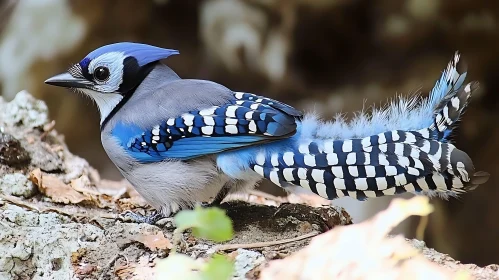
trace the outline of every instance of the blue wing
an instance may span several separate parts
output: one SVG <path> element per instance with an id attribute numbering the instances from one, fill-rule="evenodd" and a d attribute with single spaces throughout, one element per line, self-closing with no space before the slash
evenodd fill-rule
<path id="1" fill-rule="evenodd" d="M 131 156 L 142 162 L 152 162 L 168 158 L 189 159 L 239 148 L 266 143 L 292 136 L 296 131 L 296 118 L 302 117 L 301 112 L 286 104 L 270 99 L 247 93 L 235 93 L 235 99 L 227 104 L 215 106 L 200 110 L 188 112 L 177 117 L 168 119 L 145 131 L 127 124 L 119 123 L 113 128 L 113 135 L 118 137 Z"/>
<path id="2" fill-rule="evenodd" d="M 303 116 L 302 112 L 284 103 L 268 98 L 249 93 L 240 92 L 236 92 L 234 95 L 236 99 L 245 101 L 249 101 L 262 104 L 271 106 L 273 108 L 283 112 L 284 113 L 288 115 L 300 118 Z"/>

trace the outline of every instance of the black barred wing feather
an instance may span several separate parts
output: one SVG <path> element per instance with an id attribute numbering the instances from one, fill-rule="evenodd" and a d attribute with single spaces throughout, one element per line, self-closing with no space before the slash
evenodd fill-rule
<path id="1" fill-rule="evenodd" d="M 140 136 L 134 136 L 128 145 L 129 152 L 137 159 L 141 161 L 155 161 L 167 158 L 188 159 L 253 145 L 265 143 L 292 136 L 296 131 L 297 126 L 296 121 L 299 111 L 287 105 L 266 99 L 257 98 L 249 95 L 238 95 L 246 99 L 235 100 L 222 106 L 215 106 L 200 110 L 187 112 L 178 117 L 165 120 L 147 131 L 142 132 Z"/>
<path id="2" fill-rule="evenodd" d="M 278 110 L 290 116 L 300 118 L 303 116 L 302 112 L 296 109 L 291 106 L 276 100 L 253 94 L 249 93 L 239 92 L 234 93 L 235 98 L 239 100 L 239 105 L 241 101 L 249 101 L 253 103 L 266 105 Z"/>

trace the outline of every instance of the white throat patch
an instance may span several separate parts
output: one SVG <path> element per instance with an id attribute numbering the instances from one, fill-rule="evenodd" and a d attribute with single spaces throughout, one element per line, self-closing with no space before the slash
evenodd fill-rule
<path id="1" fill-rule="evenodd" d="M 122 94 L 114 93 L 102 93 L 87 89 L 77 89 L 93 99 L 96 103 L 100 113 L 100 124 L 104 123 L 103 122 L 111 112 L 118 104 L 123 98 Z"/>

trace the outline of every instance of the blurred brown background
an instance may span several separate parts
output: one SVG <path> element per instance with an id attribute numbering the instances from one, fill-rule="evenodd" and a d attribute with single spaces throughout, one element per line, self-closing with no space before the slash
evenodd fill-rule
<path id="1" fill-rule="evenodd" d="M 420 90 L 426 95 L 457 49 L 468 63 L 469 79 L 478 80 L 481 84 L 454 139 L 458 147 L 468 152 L 479 170 L 486 170 L 492 174 L 490 182 L 473 192 L 447 202 L 434 199 L 437 210 L 431 217 L 425 239 L 429 245 L 462 261 L 480 264 L 499 263 L 499 148 L 499 129 L 496 124 L 499 116 L 499 2 L 483 0 L 279 0 L 215 0 L 209 1 L 181 0 L 160 1 L 106 0 L 5 0 L 0 2 L 0 83 L 3 97 L 10 100 L 20 89 L 26 89 L 49 104 L 51 117 L 56 120 L 56 130 L 65 134 L 70 150 L 85 158 L 107 178 L 118 179 L 120 175 L 106 156 L 100 144 L 97 110 L 88 99 L 42 84 L 45 79 L 64 70 L 92 50 L 104 44 L 120 41 L 137 41 L 180 50 L 181 54 L 165 61 L 182 77 L 214 80 L 235 90 L 252 92 L 278 99 L 305 110 L 316 110 L 328 118 L 339 112 L 349 112 L 383 102 L 396 94 L 407 94 Z M 373 215 L 375 211 L 384 207 L 386 198 L 366 203 L 342 202 L 357 221 Z"/>

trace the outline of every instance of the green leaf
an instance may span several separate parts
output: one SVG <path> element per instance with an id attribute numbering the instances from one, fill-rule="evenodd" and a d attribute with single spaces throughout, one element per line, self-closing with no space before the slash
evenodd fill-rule
<path id="1" fill-rule="evenodd" d="M 163 260 L 162 260 L 157 264 L 156 269 L 157 276 L 156 279 L 176 279 L 195 280 L 199 280 L 199 276 L 196 270 L 199 270 L 199 266 L 194 259 L 182 254 L 174 254 Z"/>
<path id="2" fill-rule="evenodd" d="M 198 214 L 193 210 L 183 210 L 181 211 L 175 215 L 174 219 L 176 227 L 177 227 L 176 230 L 180 232 L 184 231 L 187 229 L 199 226 L 200 224 L 198 217 Z"/>
<path id="3" fill-rule="evenodd" d="M 183 254 L 174 254 L 163 260 L 159 261 L 156 267 L 156 279 L 174 279 L 197 280 L 226 280 L 231 279 L 234 271 L 234 263 L 221 255 L 215 255 L 203 265 L 195 260 Z"/>
<path id="4" fill-rule="evenodd" d="M 193 235 L 199 238 L 210 239 L 216 242 L 220 242 L 230 240 L 233 235 L 233 231 L 232 222 L 228 216 L 226 215 L 224 211 L 218 208 L 207 208 L 197 207 L 193 210 L 184 210 L 178 213 L 175 217 L 175 223 L 178 231 L 183 231 L 189 228 L 192 228 Z"/>
<path id="5" fill-rule="evenodd" d="M 210 259 L 201 273 L 201 279 L 206 280 L 224 280 L 231 279 L 234 271 L 234 264 L 224 256 L 217 254 Z"/>

